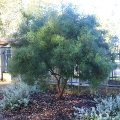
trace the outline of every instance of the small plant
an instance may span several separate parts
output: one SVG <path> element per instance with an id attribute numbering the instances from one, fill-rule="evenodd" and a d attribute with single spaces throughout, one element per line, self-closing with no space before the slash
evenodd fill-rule
<path id="1" fill-rule="evenodd" d="M 120 120 L 120 95 L 116 95 L 118 96 L 112 97 L 113 96 L 105 98 L 100 100 L 101 99 L 97 100 L 99 99 L 95 99 L 96 102 L 98 102 L 97 106 L 96 104 L 96 109 L 95 107 L 91 107 L 90 109 L 82 107 L 83 108 L 74 107 L 75 110 L 74 115 L 77 116 L 73 119 L 76 120 L 80 120 L 78 119 L 83 120 Z M 73 120 L 72 117 L 71 119 Z"/>
<path id="2" fill-rule="evenodd" d="M 29 86 L 26 84 L 22 82 L 17 82 L 19 83 L 16 83 L 8 85 L 4 88 L 2 88 L 3 96 L 3 98 L 0 102 L 0 109 L 3 110 L 8 108 L 12 109 L 16 107 L 20 107 L 20 105 L 22 105 L 27 106 L 27 105 L 29 102 L 29 97 L 31 93 L 36 91 L 36 87 L 34 86 Z"/>

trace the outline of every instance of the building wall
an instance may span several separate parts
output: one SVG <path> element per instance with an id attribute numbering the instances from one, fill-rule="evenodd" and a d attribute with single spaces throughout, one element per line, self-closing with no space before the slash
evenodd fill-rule
<path id="1" fill-rule="evenodd" d="M 5 48 L 0 47 L 0 79 L 3 79 L 3 73 L 5 70 L 5 61 L 4 54 Z"/>
<path id="2" fill-rule="evenodd" d="M 10 54 L 9 56 L 7 51 L 9 51 L 11 49 L 9 45 L 6 46 L 0 46 L 0 79 L 3 80 L 3 73 L 7 73 L 8 72 L 7 69 L 8 59 L 10 56 Z"/>

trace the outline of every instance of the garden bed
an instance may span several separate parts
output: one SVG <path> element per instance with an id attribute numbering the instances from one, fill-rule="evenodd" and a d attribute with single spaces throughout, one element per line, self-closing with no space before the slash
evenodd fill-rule
<path id="1" fill-rule="evenodd" d="M 46 93 L 36 93 L 31 96 L 29 104 L 25 107 L 21 106 L 22 107 L 11 110 L 4 110 L 4 112 L 2 112 L 3 118 L 7 120 L 67 120 L 71 119 L 69 117 L 70 113 L 74 118 L 74 111 L 73 106 L 80 107 L 85 107 L 89 108 L 90 107 L 94 107 L 96 104 L 92 97 L 90 96 L 82 96 L 68 95 L 66 94 L 64 95 L 62 100 L 55 99 L 57 98 L 57 96 L 56 94 Z"/>
<path id="2" fill-rule="evenodd" d="M 78 114 L 79 112 L 76 113 L 76 109 L 78 109 L 78 111 L 82 111 L 82 107 L 91 109 L 91 107 L 98 108 L 100 107 L 97 106 L 104 105 L 99 108 L 101 109 L 93 111 L 98 114 L 96 117 L 99 118 L 101 114 L 106 114 L 103 109 L 103 113 L 99 112 L 99 113 L 97 112 L 102 110 L 105 106 L 105 110 L 107 110 L 107 115 L 109 110 L 109 112 L 110 118 L 112 114 L 114 116 L 118 119 L 115 120 L 119 120 L 118 116 L 120 108 L 119 104 L 120 100 L 120 95 L 115 98 L 117 99 L 114 99 L 115 96 L 113 98 L 109 98 L 105 100 L 104 98 L 106 98 L 106 92 L 107 94 L 108 95 L 116 95 L 120 93 L 120 88 L 112 87 L 101 87 L 97 88 L 96 93 L 94 97 L 89 94 L 91 90 L 90 86 L 67 86 L 67 88 L 65 91 L 66 94 L 64 94 L 62 99 L 61 100 L 57 99 L 56 88 L 56 87 L 53 83 L 50 88 L 51 88 L 50 92 L 44 93 L 46 92 L 38 92 L 35 88 L 35 93 L 31 95 L 30 94 L 33 89 L 32 94 L 34 90 L 32 87 L 31 87 L 23 83 L 19 83 L 14 85 L 9 85 L 2 89 L 4 94 L 3 95 L 1 90 L 0 94 L 1 108 L 3 104 L 4 105 L 6 109 L 4 109 L 4 111 L 0 113 L 0 120 L 71 120 L 69 116 L 70 116 L 71 114 L 72 118 L 76 118 L 74 113 Z M 7 99 L 3 99 L 2 95 L 7 96 Z M 111 105 L 116 108 L 111 110 Z M 23 99 L 28 100 L 27 104 L 24 103 L 26 103 Z M 26 92 L 27 90 L 29 93 L 28 95 Z M 101 99 L 99 93 L 101 93 Z M 21 101 L 19 105 L 19 100 Z M 100 102 L 106 102 L 104 103 L 100 104 L 102 103 Z M 26 97 L 30 95 L 30 96 L 31 97 Z M 10 95 L 10 99 L 8 99 L 9 97 Z M 15 102 L 15 98 L 17 98 L 16 100 Z M 95 100 L 97 97 L 97 101 Z M 24 93 L 22 94 L 19 93 Z M 12 100 L 11 98 L 12 95 Z M 5 103 L 10 103 L 8 104 Z M 12 102 L 12 107 L 11 105 Z M 78 120 L 80 119 L 75 119 Z M 81 119 L 84 120 L 86 119 Z"/>

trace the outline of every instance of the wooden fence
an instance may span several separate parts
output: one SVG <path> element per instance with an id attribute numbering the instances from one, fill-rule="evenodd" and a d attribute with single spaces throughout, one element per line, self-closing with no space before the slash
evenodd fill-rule
<path id="1" fill-rule="evenodd" d="M 65 88 L 65 93 L 72 94 L 82 95 L 85 94 L 92 94 L 105 96 L 108 95 L 113 95 L 120 94 L 120 87 L 116 87 L 104 86 L 99 86 L 98 88 L 94 89 L 89 86 L 79 85 L 67 85 L 66 90 Z M 56 84 L 52 83 L 54 84 L 50 84 L 50 89 L 52 92 L 56 92 Z"/>

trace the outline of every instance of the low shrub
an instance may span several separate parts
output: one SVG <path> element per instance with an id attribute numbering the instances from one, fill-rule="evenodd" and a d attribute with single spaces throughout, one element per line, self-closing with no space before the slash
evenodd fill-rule
<path id="1" fill-rule="evenodd" d="M 45 77 L 40 79 L 37 81 L 37 89 L 41 91 L 41 92 L 45 92 L 49 91 L 49 77 Z"/>
<path id="2" fill-rule="evenodd" d="M 1 100 L 0 101 L 0 110 L 3 110 L 9 108 L 7 109 L 12 109 L 16 107 L 20 107 L 20 105 L 22 105 L 26 106 L 29 102 L 29 97 L 31 93 L 36 91 L 36 87 L 34 86 L 30 86 L 22 82 L 18 82 L 13 84 L 12 84 L 5 86 L 7 87 L 2 88 L 3 95 L 3 99 Z"/>
<path id="3" fill-rule="evenodd" d="M 36 85 L 37 89 L 41 91 L 42 92 L 50 91 L 49 90 L 49 84 L 50 76 L 49 75 L 43 76 L 42 76 L 36 80 L 37 79 L 30 76 L 22 76 L 22 81 L 29 85 Z"/>
<path id="4" fill-rule="evenodd" d="M 80 120 L 78 119 L 83 120 L 120 120 L 120 94 L 118 95 L 117 95 L 114 97 L 110 96 L 112 97 L 107 97 L 103 99 L 95 99 L 95 100 L 98 104 L 97 103 L 96 108 L 94 107 L 88 108 L 90 109 L 86 108 L 82 107 L 83 108 L 74 107 L 74 108 L 76 112 L 74 112 L 75 117 L 76 116 L 74 119 L 70 118 L 73 120 Z"/>

